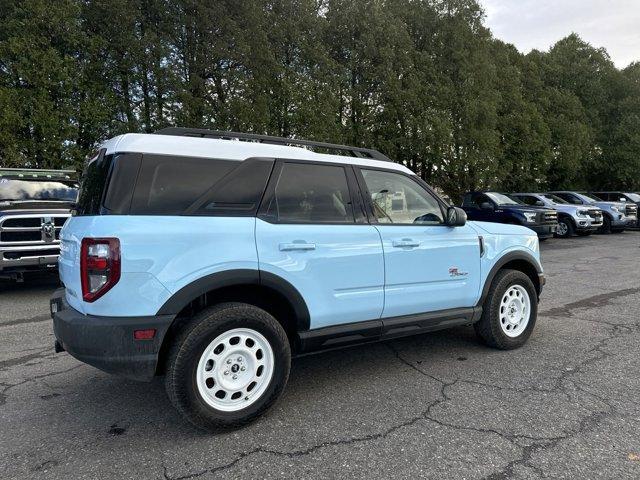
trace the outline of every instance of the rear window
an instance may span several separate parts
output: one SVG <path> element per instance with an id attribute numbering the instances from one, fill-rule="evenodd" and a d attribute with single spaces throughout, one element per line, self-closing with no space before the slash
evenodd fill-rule
<path id="1" fill-rule="evenodd" d="M 81 180 L 81 186 L 79 191 L 77 204 L 75 211 L 75 215 L 99 215 L 100 211 L 104 190 L 107 183 L 110 170 L 113 159 L 113 155 L 104 155 L 104 150 L 101 150 L 98 154 L 88 161 Z"/>
<path id="2" fill-rule="evenodd" d="M 190 157 L 180 157 L 164 155 L 151 155 L 144 154 L 131 207 L 130 214 L 147 215 L 180 215 L 224 176 L 240 164 L 237 161 Z"/>

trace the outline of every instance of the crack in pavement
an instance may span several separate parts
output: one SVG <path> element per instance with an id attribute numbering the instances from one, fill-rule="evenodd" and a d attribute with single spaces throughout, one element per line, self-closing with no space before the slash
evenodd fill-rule
<path id="1" fill-rule="evenodd" d="M 495 435 L 520 448 L 522 453 L 520 457 L 507 463 L 501 470 L 484 477 L 484 480 L 504 480 L 512 477 L 517 467 L 521 466 L 529 468 L 542 476 L 544 472 L 542 468 L 532 463 L 533 456 L 539 452 L 554 448 L 561 442 L 591 430 L 603 420 L 616 412 L 615 408 L 602 398 L 576 386 L 574 382 L 569 382 L 578 390 L 597 399 L 607 407 L 604 411 L 596 410 L 581 418 L 576 428 L 567 430 L 561 435 L 550 437 L 539 437 L 509 433 L 494 429 L 460 425 L 443 421 L 432 414 L 434 408 L 453 399 L 447 395 L 447 389 L 459 383 L 519 391 L 518 389 L 457 378 L 451 381 L 446 381 L 423 370 L 403 357 L 391 344 L 385 344 L 399 361 L 422 375 L 440 383 L 439 398 L 431 402 L 422 413 L 398 424 L 392 426 L 382 432 L 346 439 L 323 442 L 302 450 L 280 451 L 260 447 L 241 453 L 231 461 L 225 464 L 179 476 L 171 476 L 163 464 L 164 480 L 185 480 L 200 477 L 207 474 L 213 475 L 230 469 L 246 458 L 261 453 L 290 458 L 294 458 L 308 455 L 322 448 L 355 444 L 385 438 L 397 430 L 413 425 L 421 421 L 427 421 L 459 431 L 469 431 Z M 552 388 L 534 388 L 522 390 L 572 395 L 567 389 L 570 378 L 582 372 L 589 366 L 613 355 L 605 350 L 606 343 L 624 334 L 636 331 L 632 328 L 640 325 L 627 325 L 602 322 L 611 328 L 609 333 L 586 352 L 583 360 L 569 368 L 563 368 Z M 607 305 L 615 298 L 640 292 L 640 288 L 630 288 L 600 295 L 568 304 L 553 310 L 557 312 L 561 309 L 584 308 Z M 533 443 L 523 445 L 523 440 Z"/>
<path id="2" fill-rule="evenodd" d="M 602 307 L 611 304 L 612 300 L 623 297 L 635 294 L 640 293 L 640 287 L 629 288 L 606 293 L 597 295 L 573 302 L 541 312 L 540 313 L 541 316 L 553 317 L 566 316 L 574 316 L 573 311 L 577 309 L 588 309 Z"/>
<path id="3" fill-rule="evenodd" d="M 39 351 L 39 352 L 5 360 L 0 362 L 0 371 L 4 371 L 16 366 L 22 365 L 27 363 L 33 360 L 49 358 L 55 356 L 55 354 L 51 348 L 47 348 Z"/>
<path id="4" fill-rule="evenodd" d="M 0 406 L 5 405 L 8 398 L 7 392 L 11 389 L 22 385 L 40 380 L 44 378 L 55 376 L 66 373 L 85 366 L 84 364 L 79 364 L 64 370 L 46 373 L 47 374 L 37 375 L 30 378 L 17 383 L 12 384 L 0 383 L 0 386 L 4 387 L 0 392 Z"/>
<path id="5" fill-rule="evenodd" d="M 8 327 L 13 326 L 34 323 L 39 323 L 47 321 L 51 321 L 51 316 L 48 314 L 42 314 L 31 317 L 11 320 L 4 322 L 0 322 L 0 328 Z"/>

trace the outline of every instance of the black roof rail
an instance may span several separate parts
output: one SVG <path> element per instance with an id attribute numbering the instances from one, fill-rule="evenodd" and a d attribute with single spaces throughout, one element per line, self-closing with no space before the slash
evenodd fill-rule
<path id="1" fill-rule="evenodd" d="M 0 168 L 0 178 L 23 179 L 73 179 L 76 174 L 76 170 L 52 169 L 41 169 L 19 168 Z"/>
<path id="2" fill-rule="evenodd" d="M 365 148 L 320 142 L 279 137 L 247 133 L 228 132 L 194 128 L 168 127 L 154 132 L 155 134 L 179 136 L 188 136 L 193 137 L 238 140 L 280 145 L 287 145 L 320 148 L 348 153 L 351 157 L 367 158 L 384 161 L 392 162 L 392 160 L 377 150 Z"/>

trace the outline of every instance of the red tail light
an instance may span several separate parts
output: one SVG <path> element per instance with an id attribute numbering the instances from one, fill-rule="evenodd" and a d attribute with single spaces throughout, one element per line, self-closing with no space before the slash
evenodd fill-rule
<path id="1" fill-rule="evenodd" d="M 101 297 L 119 281 L 121 272 L 120 243 L 117 238 L 83 238 L 81 246 L 81 251 L 80 260 L 82 293 L 84 301 L 88 302 L 92 302 Z"/>

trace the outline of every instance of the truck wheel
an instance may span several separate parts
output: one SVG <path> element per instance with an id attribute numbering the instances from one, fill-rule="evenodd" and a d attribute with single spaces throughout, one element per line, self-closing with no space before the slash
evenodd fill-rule
<path id="1" fill-rule="evenodd" d="M 573 236 L 574 232 L 573 222 L 569 219 L 564 217 L 558 218 L 558 223 L 556 231 L 556 236 L 562 238 L 567 238 Z"/>
<path id="2" fill-rule="evenodd" d="M 607 234 L 611 233 L 611 219 L 608 215 L 604 215 L 603 220 L 603 224 L 601 228 L 600 226 L 599 233 Z"/>
<path id="3" fill-rule="evenodd" d="M 484 303 L 482 317 L 474 326 L 476 333 L 483 342 L 492 347 L 506 350 L 520 347 L 527 341 L 535 325 L 537 316 L 537 294 L 531 279 L 524 273 L 518 270 L 505 269 L 500 271 L 496 274 Z"/>
<path id="4" fill-rule="evenodd" d="M 288 379 L 291 360 L 290 345 L 283 327 L 266 311 L 251 305 L 240 303 L 225 303 L 203 310 L 190 321 L 169 352 L 165 385 L 168 396 L 175 408 L 196 427 L 212 432 L 241 427 L 258 418 L 281 396 Z"/>

